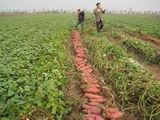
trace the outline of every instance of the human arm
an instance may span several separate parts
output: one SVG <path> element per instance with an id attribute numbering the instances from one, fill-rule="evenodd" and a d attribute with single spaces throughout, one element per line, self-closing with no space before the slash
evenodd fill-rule
<path id="1" fill-rule="evenodd" d="M 76 15 L 79 16 L 79 12 L 77 10 Z"/>
<path id="2" fill-rule="evenodd" d="M 102 14 L 105 14 L 105 8 L 104 11 L 101 7 L 100 9 Z"/>

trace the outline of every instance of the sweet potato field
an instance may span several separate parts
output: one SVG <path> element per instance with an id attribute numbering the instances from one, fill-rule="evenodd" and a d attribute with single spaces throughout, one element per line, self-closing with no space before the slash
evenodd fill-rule
<path id="1" fill-rule="evenodd" d="M 92 14 L 87 14 L 85 24 L 84 33 L 82 34 L 80 29 L 76 30 L 74 26 L 76 22 L 76 17 L 72 14 L 29 14 L 31 15 L 4 16 L 0 16 L 0 119 L 3 120 L 160 120 L 160 34 L 160 16 L 134 16 L 112 15 L 104 15 L 104 19 L 105 27 L 103 32 L 97 33 L 96 31 L 94 18 Z"/>

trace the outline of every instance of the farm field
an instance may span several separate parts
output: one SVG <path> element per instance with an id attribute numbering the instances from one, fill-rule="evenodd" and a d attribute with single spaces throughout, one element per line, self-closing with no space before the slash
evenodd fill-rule
<path id="1" fill-rule="evenodd" d="M 19 119 L 19 116 L 23 118 L 26 113 L 28 114 L 33 111 L 44 109 L 51 113 L 54 118 L 61 120 L 62 116 L 66 114 L 69 109 L 68 103 L 65 99 L 65 89 L 68 82 L 69 81 L 65 75 L 68 68 L 66 58 L 67 60 L 67 52 L 64 45 L 70 39 L 69 35 L 71 30 L 72 22 L 72 16 L 68 15 L 33 15 L 29 16 L 18 16 L 4 17 L 0 17 L 0 80 L 1 84 L 0 85 L 0 120 L 14 120 Z"/>
<path id="2" fill-rule="evenodd" d="M 96 33 L 94 16 L 90 14 L 86 14 L 86 21 L 83 35 L 80 30 L 72 30 L 76 22 L 76 17 L 72 14 L 29 14 L 31 15 L 4 16 L 0 16 L 0 119 L 3 120 L 81 120 L 112 120 L 115 118 L 108 112 L 113 110 L 118 117 L 122 120 L 160 120 L 160 43 L 160 17 L 157 16 L 105 15 L 104 18 L 105 25 L 104 32 L 100 33 Z"/>
<path id="3" fill-rule="evenodd" d="M 159 16 L 147 16 L 143 15 L 139 16 L 129 15 L 123 16 L 125 15 L 109 15 L 104 18 L 106 18 L 109 20 L 105 22 L 109 23 L 107 24 L 114 26 L 116 28 L 121 28 L 126 32 L 131 32 L 130 35 L 131 33 L 134 34 L 139 33 L 147 35 L 150 35 L 157 38 L 160 38 L 160 32 L 159 34 L 160 27 L 159 29 L 160 20 Z"/>

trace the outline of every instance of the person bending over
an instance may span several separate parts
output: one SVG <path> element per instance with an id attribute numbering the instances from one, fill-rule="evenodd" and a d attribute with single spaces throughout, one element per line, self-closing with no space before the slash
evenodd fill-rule
<path id="1" fill-rule="evenodd" d="M 80 9 L 78 9 L 77 12 L 78 21 L 75 27 L 78 28 L 79 24 L 81 27 L 82 34 L 84 31 L 84 24 L 85 16 L 85 12 Z"/>

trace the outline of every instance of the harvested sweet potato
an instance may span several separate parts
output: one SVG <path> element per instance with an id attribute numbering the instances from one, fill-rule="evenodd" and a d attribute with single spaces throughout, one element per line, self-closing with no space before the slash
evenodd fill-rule
<path id="1" fill-rule="evenodd" d="M 85 78 L 83 79 L 85 83 L 90 84 L 97 84 L 99 82 L 91 78 L 87 78 L 83 77 Z"/>
<path id="2" fill-rule="evenodd" d="M 84 96 L 91 99 L 105 99 L 101 96 L 96 94 L 89 93 L 85 93 L 85 95 Z"/>
<path id="3" fill-rule="evenodd" d="M 76 62 L 83 61 L 83 59 L 78 57 L 79 58 L 75 58 L 75 60 Z"/>
<path id="4" fill-rule="evenodd" d="M 88 105 L 93 106 L 99 106 L 100 104 L 101 103 L 93 102 L 89 102 Z"/>
<path id="5" fill-rule="evenodd" d="M 94 119 L 94 120 L 104 120 L 100 115 L 95 115 L 95 114 L 88 114 L 88 115 L 85 115 L 85 120 L 90 120 L 91 119 L 91 120 Z M 91 119 L 92 118 L 92 119 Z"/>
<path id="6" fill-rule="evenodd" d="M 95 114 L 99 115 L 101 113 L 101 109 L 97 106 L 86 105 L 82 105 L 82 106 L 84 110 L 83 111 L 89 114 Z"/>
<path id="7" fill-rule="evenodd" d="M 117 108 L 108 108 L 105 113 L 106 117 L 107 118 L 112 120 L 116 120 L 122 117 L 123 115 L 122 111 L 121 113 Z"/>
<path id="8" fill-rule="evenodd" d="M 88 87 L 93 87 L 100 88 L 100 85 L 98 84 L 88 84 Z"/>
<path id="9" fill-rule="evenodd" d="M 85 118 L 85 120 L 96 120 L 93 118 L 87 117 L 89 118 Z"/>
<path id="10" fill-rule="evenodd" d="M 86 58 L 86 55 L 84 54 L 80 54 L 80 53 L 76 55 L 77 56 L 75 57 Z"/>
<path id="11" fill-rule="evenodd" d="M 76 66 L 78 69 L 85 66 L 85 63 L 80 63 L 82 64 L 76 64 Z"/>
<path id="12" fill-rule="evenodd" d="M 91 68 L 89 69 L 83 70 L 85 69 L 81 70 L 85 73 L 92 73 L 93 70 Z"/>
<path id="13" fill-rule="evenodd" d="M 100 89 L 99 89 L 95 87 L 88 87 L 90 88 L 86 88 L 84 91 L 87 93 L 91 93 L 96 94 L 100 93 Z"/>
<path id="14" fill-rule="evenodd" d="M 104 98 L 100 98 L 102 99 L 89 99 L 90 102 L 103 103 L 107 100 Z"/>
<path id="15" fill-rule="evenodd" d="M 84 96 L 85 97 L 87 98 L 88 102 L 87 104 L 83 105 L 82 104 L 83 112 L 87 113 L 86 114 L 84 117 L 84 120 L 105 120 L 101 117 L 102 109 L 100 107 L 101 103 L 105 102 L 107 100 L 102 96 L 100 95 L 101 89 L 99 88 L 101 88 L 98 81 L 93 75 L 93 69 L 91 65 L 86 62 L 88 61 L 87 58 L 86 49 L 84 48 L 80 38 L 80 35 L 78 31 L 73 29 L 71 37 L 72 38 L 73 46 L 74 49 L 76 54 L 75 57 L 75 66 L 76 66 L 78 70 L 82 72 L 83 78 L 84 83 L 87 83 L 87 87 L 83 89 L 85 93 Z"/>

